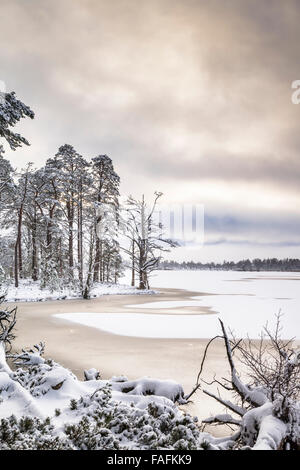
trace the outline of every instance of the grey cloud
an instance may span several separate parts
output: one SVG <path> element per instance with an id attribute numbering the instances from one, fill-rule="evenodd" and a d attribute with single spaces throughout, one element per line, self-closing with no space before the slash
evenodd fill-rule
<path id="1" fill-rule="evenodd" d="M 252 181 L 269 182 L 277 185 L 295 189 L 299 192 L 300 170 L 300 159 L 293 156 L 283 159 L 281 155 L 261 155 L 259 159 L 257 155 L 245 155 L 242 156 L 224 151 L 218 155 L 206 153 L 199 155 L 199 158 L 192 161 L 187 162 L 182 154 L 174 152 L 169 159 L 164 159 L 159 155 L 154 155 L 152 162 L 146 160 L 147 171 L 153 175 L 156 173 L 159 178 L 170 178 L 194 180 L 208 179 L 217 180 L 224 180 L 229 182 L 240 181 L 245 182 Z"/>
<path id="2" fill-rule="evenodd" d="M 101 152 L 110 154 L 119 170 L 126 192 L 136 182 L 138 189 L 161 189 L 167 194 L 170 182 L 186 184 L 203 179 L 222 180 L 231 184 L 259 182 L 263 193 L 266 182 L 276 187 L 279 193 L 299 192 L 300 165 L 299 160 L 299 124 L 300 106 L 291 105 L 291 81 L 299 78 L 299 29 L 300 5 L 297 0 L 282 1 L 200 0 L 117 0 L 110 2 L 103 0 L 30 0 L 3 0 L 1 4 L 0 57 L 0 78 L 35 110 L 35 122 L 25 122 L 20 125 L 20 132 L 28 137 L 32 145 L 15 153 L 7 152 L 7 156 L 21 167 L 28 159 L 40 165 L 65 142 L 71 143 L 87 158 Z"/>

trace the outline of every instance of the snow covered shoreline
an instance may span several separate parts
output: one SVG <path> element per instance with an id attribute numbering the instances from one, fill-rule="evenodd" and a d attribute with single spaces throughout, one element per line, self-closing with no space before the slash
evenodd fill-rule
<path id="1" fill-rule="evenodd" d="M 42 289 L 39 282 L 31 282 L 27 280 L 21 280 L 18 289 L 12 283 L 3 289 L 6 294 L 6 302 L 41 302 L 55 300 L 61 300 L 82 299 L 82 296 L 79 290 L 67 288 L 62 289 L 60 292 L 53 292 L 48 289 Z M 138 288 L 123 284 L 99 283 L 94 285 L 91 291 L 90 298 L 96 298 L 108 295 L 153 295 L 158 292 L 155 290 L 139 290 Z"/>

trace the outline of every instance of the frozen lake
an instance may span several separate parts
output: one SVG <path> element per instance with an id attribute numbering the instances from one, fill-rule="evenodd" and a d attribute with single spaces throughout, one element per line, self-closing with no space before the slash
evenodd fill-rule
<path id="1" fill-rule="evenodd" d="M 270 326 L 274 325 L 274 316 L 281 311 L 283 315 L 283 337 L 300 337 L 300 273 L 261 272 L 211 271 L 159 271 L 153 276 L 152 283 L 153 287 L 165 287 L 182 288 L 208 294 L 200 297 L 193 297 L 194 305 L 206 306 L 211 307 L 224 322 L 240 336 L 244 336 L 248 333 L 250 337 L 256 338 L 267 321 Z M 212 334 L 212 326 L 208 318 L 203 323 L 203 331 Z M 170 307 L 170 305 L 155 305 L 160 308 Z"/>
<path id="2" fill-rule="evenodd" d="M 220 332 L 218 317 L 239 336 L 257 338 L 266 321 L 271 328 L 275 323 L 275 316 L 280 310 L 283 315 L 283 337 L 300 339 L 300 273 L 212 271 L 157 271 L 151 280 L 151 288 L 175 288 L 184 289 L 205 294 L 200 296 L 193 296 L 188 300 L 167 302 L 155 301 L 155 295 L 151 302 L 137 304 L 128 306 L 128 313 L 99 314 L 82 312 L 56 315 L 58 317 L 120 335 L 153 338 L 208 338 Z M 165 309 L 190 306 L 210 307 L 216 314 L 194 315 L 176 315 L 164 314 Z M 150 314 L 153 308 L 161 310 L 161 314 Z M 138 313 L 140 308 L 147 309 L 148 313 Z"/>

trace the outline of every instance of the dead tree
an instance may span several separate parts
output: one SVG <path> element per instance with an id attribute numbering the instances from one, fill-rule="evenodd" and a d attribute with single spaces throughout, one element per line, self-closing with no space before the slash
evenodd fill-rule
<path id="1" fill-rule="evenodd" d="M 271 332 L 266 325 L 259 341 L 254 341 L 248 338 L 244 340 L 230 339 L 221 320 L 222 336 L 217 336 L 210 341 L 206 347 L 195 387 L 190 394 L 185 397 L 187 401 L 200 387 L 203 393 L 213 398 L 233 414 L 221 414 L 205 419 L 202 423 L 220 425 L 237 426 L 238 430 L 227 439 L 232 441 L 232 446 L 236 448 L 250 448 L 258 450 L 300 449 L 300 351 L 292 348 L 292 340 L 282 340 L 280 336 L 281 332 L 281 318 L 278 314 L 275 331 Z M 201 376 L 205 364 L 208 348 L 215 339 L 221 337 L 224 341 L 225 349 L 230 371 L 230 378 L 213 379 L 210 383 L 204 381 Z M 216 394 L 206 389 L 202 389 L 203 382 L 207 385 L 215 384 L 222 389 L 231 392 L 233 400 L 223 399 L 220 393 Z M 246 373 L 249 383 L 244 383 L 237 371 L 234 359 L 235 354 L 239 355 L 238 359 L 246 368 Z"/>
<path id="2" fill-rule="evenodd" d="M 125 254 L 129 256 L 131 266 L 132 278 L 131 284 L 135 285 L 135 274 L 136 272 L 139 280 L 139 290 L 150 289 L 149 282 L 149 276 L 151 272 L 157 269 L 162 259 L 162 253 L 170 251 L 170 248 L 174 248 L 178 246 L 177 242 L 168 238 L 164 237 L 162 224 L 155 220 L 154 214 L 155 214 L 157 203 L 162 194 L 161 192 L 156 192 L 152 206 L 148 207 L 143 195 L 141 200 L 137 200 L 130 196 L 127 201 L 127 205 L 125 209 L 125 217 L 126 219 L 124 235 L 127 240 L 127 245 L 122 247 Z"/>

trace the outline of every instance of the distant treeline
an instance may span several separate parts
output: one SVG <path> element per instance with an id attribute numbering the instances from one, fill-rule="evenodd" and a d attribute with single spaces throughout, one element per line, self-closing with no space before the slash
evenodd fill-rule
<path id="1" fill-rule="evenodd" d="M 271 258 L 263 259 L 257 259 L 259 258 L 251 260 L 247 259 L 236 262 L 230 261 L 225 261 L 222 263 L 216 263 L 212 262 L 208 263 L 204 263 L 191 261 L 186 262 L 164 261 L 160 263 L 159 268 L 165 270 L 169 269 L 172 270 L 178 269 L 187 270 L 219 270 L 252 271 L 300 271 L 300 260 L 288 258 L 284 259 Z"/>

